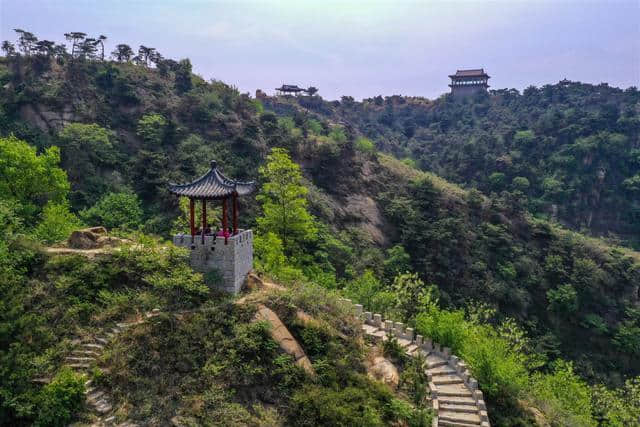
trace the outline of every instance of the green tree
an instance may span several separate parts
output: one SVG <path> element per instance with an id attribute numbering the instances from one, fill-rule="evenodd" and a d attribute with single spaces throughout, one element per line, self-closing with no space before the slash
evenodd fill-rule
<path id="1" fill-rule="evenodd" d="M 257 219 L 259 233 L 273 232 L 281 239 L 285 253 L 290 256 L 300 250 L 303 243 L 309 241 L 315 236 L 317 231 L 313 218 L 307 210 L 307 201 L 306 197 L 308 190 L 302 183 L 302 175 L 299 166 L 291 160 L 286 150 L 275 147 L 267 157 L 267 164 L 260 168 L 259 172 L 264 182 L 257 199 L 262 205 L 263 215 Z"/>
<path id="2" fill-rule="evenodd" d="M 413 318 L 423 308 L 437 302 L 437 289 L 433 285 L 428 286 L 419 278 L 417 273 L 407 273 L 399 274 L 395 277 L 392 286 L 396 299 L 396 309 L 400 316 L 406 321 Z"/>
<path id="3" fill-rule="evenodd" d="M 64 203 L 55 203 L 49 202 L 44 208 L 41 217 L 41 221 L 34 230 L 34 234 L 37 238 L 46 243 L 51 243 L 61 241 L 67 238 L 76 229 L 81 228 L 82 224 L 76 216 L 70 212 L 68 204 Z"/>
<path id="4" fill-rule="evenodd" d="M 549 308 L 558 313 L 564 313 L 568 314 L 573 313 L 578 309 L 578 296 L 574 287 L 570 284 L 566 284 L 558 287 L 559 288 L 547 290 L 547 296 L 549 303 Z"/>
<path id="5" fill-rule="evenodd" d="M 88 209 L 81 211 L 80 215 L 88 224 L 95 225 L 100 225 L 111 228 L 133 229 L 139 226 L 142 221 L 142 210 L 140 202 L 137 196 L 131 190 L 118 193 L 110 193 L 101 198 L 95 205 Z"/>
<path id="6" fill-rule="evenodd" d="M 42 154 L 38 155 L 35 148 L 30 146 L 25 142 L 14 137 L 10 136 L 0 138 L 0 199 L 17 202 L 21 207 L 19 213 L 23 218 L 33 219 L 47 202 L 61 203 L 65 202 L 69 189 L 66 173 L 59 167 L 60 159 L 60 153 L 58 147 L 49 147 Z"/>
<path id="7" fill-rule="evenodd" d="M 595 426 L 596 422 L 591 418 L 591 393 L 587 384 L 574 373 L 573 364 L 559 360 L 554 365 L 552 373 L 546 375 L 538 373 L 532 377 L 532 393 L 538 406 L 544 411 L 546 417 L 552 425 L 565 426 Z"/>
<path id="8" fill-rule="evenodd" d="M 165 133 L 167 122 L 163 116 L 158 114 L 146 114 L 138 121 L 137 130 L 137 135 L 143 139 L 147 147 L 152 148 L 158 148 L 162 143 Z"/>
<path id="9" fill-rule="evenodd" d="M 411 258 L 402 245 L 396 245 L 387 250 L 387 257 L 384 262 L 383 266 L 384 270 L 384 276 L 387 281 L 390 282 L 397 276 L 403 273 L 407 273 L 411 271 Z"/>
<path id="10" fill-rule="evenodd" d="M 112 143 L 113 133 L 95 124 L 71 123 L 63 128 L 58 134 L 62 155 L 62 162 L 69 175 L 71 182 L 82 182 L 96 175 L 96 169 L 114 164 L 116 160 L 116 153 Z"/>

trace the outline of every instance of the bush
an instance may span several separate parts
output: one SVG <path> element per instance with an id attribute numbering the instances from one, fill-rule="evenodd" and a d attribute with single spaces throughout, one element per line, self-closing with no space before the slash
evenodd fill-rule
<path id="1" fill-rule="evenodd" d="M 578 301 L 577 293 L 573 286 L 568 283 L 557 288 L 547 291 L 547 296 L 549 303 L 549 309 L 559 313 L 566 313 L 564 314 L 574 313 L 578 308 Z"/>
<path id="2" fill-rule="evenodd" d="M 77 229 L 82 227 L 81 221 L 72 213 L 69 210 L 68 204 L 64 203 L 57 203 L 49 202 L 44 208 L 41 217 L 41 221 L 36 227 L 33 234 L 40 240 L 46 243 L 51 243 L 61 241 L 67 239 L 72 232 Z"/>
<path id="3" fill-rule="evenodd" d="M 108 228 L 135 229 L 141 224 L 143 214 L 139 199 L 133 192 L 126 191 L 118 193 L 110 193 L 101 198 L 94 206 L 81 212 L 80 215 L 86 222 L 92 225 L 101 225 Z"/>
<path id="4" fill-rule="evenodd" d="M 447 311 L 439 309 L 435 306 L 431 306 L 427 311 L 419 314 L 416 318 L 416 327 L 419 333 L 444 346 L 451 348 L 454 353 L 460 352 L 470 333 L 470 326 L 464 319 L 464 311 Z"/>
<path id="5" fill-rule="evenodd" d="M 39 411 L 35 423 L 36 426 L 65 426 L 70 422 L 74 414 L 78 412 L 82 407 L 84 403 L 84 378 L 74 372 L 69 368 L 63 368 L 55 377 L 52 382 L 44 386 L 41 391 L 39 397 Z"/>
<path id="6" fill-rule="evenodd" d="M 365 137 L 359 137 L 355 142 L 355 149 L 361 152 L 370 154 L 375 152 L 375 147 L 372 141 L 369 139 Z"/>
<path id="7" fill-rule="evenodd" d="M 560 361 L 555 362 L 552 374 L 535 374 L 532 379 L 531 389 L 536 403 L 543 411 L 552 425 L 571 426 L 595 426 L 596 423 L 591 416 L 591 394 L 588 386 L 574 373 L 573 366 L 570 362 Z"/>

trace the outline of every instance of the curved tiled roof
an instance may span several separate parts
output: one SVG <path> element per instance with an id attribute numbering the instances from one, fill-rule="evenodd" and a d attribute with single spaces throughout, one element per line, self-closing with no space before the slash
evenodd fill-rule
<path id="1" fill-rule="evenodd" d="M 232 195 L 235 193 L 242 196 L 251 193 L 255 188 L 255 181 L 246 182 L 233 180 L 225 176 L 218 170 L 216 160 L 211 160 L 211 168 L 207 173 L 190 183 L 184 184 L 169 184 L 169 191 L 176 195 L 202 199 L 221 199 Z"/>
<path id="2" fill-rule="evenodd" d="M 489 78 L 489 77 L 485 72 L 483 68 L 479 69 L 475 69 L 459 70 L 457 70 L 455 74 L 448 76 L 452 78 L 457 77 L 485 77 Z"/>

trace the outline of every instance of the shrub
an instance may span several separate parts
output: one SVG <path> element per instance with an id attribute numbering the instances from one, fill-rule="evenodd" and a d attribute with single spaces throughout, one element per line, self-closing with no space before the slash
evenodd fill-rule
<path id="1" fill-rule="evenodd" d="M 80 215 L 87 223 L 94 225 L 101 225 L 110 228 L 133 229 L 138 227 L 142 221 L 142 209 L 137 195 L 129 191 L 117 193 L 110 193 L 101 198 L 94 206 L 81 212 Z"/>
<path id="2" fill-rule="evenodd" d="M 44 386 L 41 391 L 39 397 L 39 411 L 35 423 L 36 426 L 65 426 L 70 422 L 74 414 L 78 412 L 82 407 L 84 402 L 84 378 L 74 372 L 69 368 L 63 368 L 55 377 L 52 382 Z"/>
<path id="3" fill-rule="evenodd" d="M 369 139 L 365 137 L 359 137 L 355 142 L 355 149 L 361 152 L 370 154 L 375 152 L 375 147 L 372 141 Z"/>
<path id="4" fill-rule="evenodd" d="M 528 179 L 527 178 L 518 176 L 519 177 L 515 177 L 512 181 L 512 184 L 515 189 L 522 191 L 524 191 L 529 188 L 530 184 Z"/>
<path id="5" fill-rule="evenodd" d="M 574 313 L 578 308 L 578 300 L 577 293 L 573 286 L 568 283 L 557 288 L 547 291 L 547 296 L 549 303 L 549 309 L 558 313 L 566 313 L 564 314 Z"/>
<path id="6" fill-rule="evenodd" d="M 596 426 L 595 422 L 591 416 L 591 394 L 588 386 L 575 374 L 571 363 L 560 360 L 554 364 L 552 374 L 534 374 L 531 387 L 536 404 L 541 408 L 552 425 L 573 426 Z"/>
<path id="7" fill-rule="evenodd" d="M 416 328 L 423 336 L 428 337 L 444 346 L 451 348 L 454 353 L 460 352 L 470 333 L 470 326 L 464 319 L 464 311 L 447 311 L 439 309 L 435 306 L 431 306 L 428 310 L 419 314 L 416 318 Z"/>
<path id="8" fill-rule="evenodd" d="M 51 243 L 65 240 L 74 230 L 82 227 L 82 223 L 74 214 L 70 212 L 68 204 L 64 203 L 59 203 L 49 202 L 44 208 L 41 217 L 41 221 L 35 228 L 34 233 L 37 238 L 46 243 Z"/>

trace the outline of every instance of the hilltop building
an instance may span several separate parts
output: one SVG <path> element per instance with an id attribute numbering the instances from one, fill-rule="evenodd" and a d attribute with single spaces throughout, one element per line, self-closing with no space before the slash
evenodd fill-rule
<path id="1" fill-rule="evenodd" d="M 239 230 L 238 225 L 238 197 L 250 194 L 255 188 L 255 183 L 237 181 L 226 177 L 218 169 L 216 161 L 211 161 L 211 168 L 206 174 L 187 184 L 169 184 L 169 192 L 179 196 L 189 197 L 190 203 L 190 235 L 180 234 L 174 236 L 173 243 L 177 246 L 185 247 L 190 250 L 190 264 L 196 270 L 205 273 L 216 269 L 222 277 L 221 290 L 236 294 L 240 292 L 241 288 L 253 266 L 253 237 L 252 230 Z M 207 203 L 216 200 L 222 201 L 222 212 L 221 229 L 216 230 L 212 229 L 207 220 Z M 195 223 L 195 201 L 200 201 L 202 206 L 202 223 L 199 227 Z M 232 227 L 228 227 L 228 203 L 230 199 L 232 207 Z"/>
<path id="2" fill-rule="evenodd" d="M 307 90 L 296 85 L 287 85 L 283 84 L 280 88 L 275 88 L 277 96 L 278 95 L 290 95 L 292 94 L 297 95 L 301 92 L 305 92 Z"/>
<path id="3" fill-rule="evenodd" d="M 467 70 L 457 70 L 456 74 L 448 76 L 451 78 L 451 94 L 455 97 L 463 97 L 471 95 L 481 91 L 486 92 L 489 86 L 488 83 L 489 75 L 485 73 L 484 69 L 471 69 Z"/>

